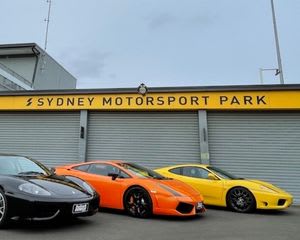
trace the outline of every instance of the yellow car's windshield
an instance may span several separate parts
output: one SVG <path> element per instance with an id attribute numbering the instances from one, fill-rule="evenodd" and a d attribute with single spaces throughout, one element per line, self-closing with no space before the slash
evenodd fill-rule
<path id="1" fill-rule="evenodd" d="M 161 179 L 166 179 L 166 178 L 159 174 L 149 169 L 138 165 L 133 163 L 120 163 L 119 165 L 126 169 L 128 171 L 132 174 L 139 177 L 144 178 L 151 178 L 158 179 L 163 180 Z"/>
<path id="2" fill-rule="evenodd" d="M 224 179 L 241 179 L 227 172 L 216 167 L 208 166 L 210 167 L 206 167 L 210 170 L 217 175 Z"/>

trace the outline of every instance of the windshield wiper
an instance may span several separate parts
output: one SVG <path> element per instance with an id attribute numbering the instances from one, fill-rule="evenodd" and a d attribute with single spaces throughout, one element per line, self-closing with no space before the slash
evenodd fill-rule
<path id="1" fill-rule="evenodd" d="M 18 175 L 43 175 L 45 174 L 41 172 L 31 171 L 25 171 L 23 172 L 19 172 Z"/>
<path id="2" fill-rule="evenodd" d="M 155 179 L 160 180 L 166 180 L 168 178 L 161 176 L 154 176 L 151 178 Z"/>

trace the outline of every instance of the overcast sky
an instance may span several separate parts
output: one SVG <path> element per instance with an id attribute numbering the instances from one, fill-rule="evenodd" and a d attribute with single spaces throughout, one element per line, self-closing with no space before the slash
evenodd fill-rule
<path id="1" fill-rule="evenodd" d="M 260 84 L 259 68 L 277 68 L 277 63 L 270 0 L 84 0 L 52 0 L 47 52 L 77 78 L 77 88 L 99 88 L 136 87 L 143 82 L 149 87 L 225 85 Z M 48 6 L 46 0 L 0 0 L 0 44 L 36 42 L 40 47 L 44 47 L 46 24 L 44 20 L 47 16 Z M 300 83 L 300 0 L 274 0 L 278 27 L 285 83 Z M 271 71 L 263 71 L 264 84 L 279 84 L 279 78 Z"/>

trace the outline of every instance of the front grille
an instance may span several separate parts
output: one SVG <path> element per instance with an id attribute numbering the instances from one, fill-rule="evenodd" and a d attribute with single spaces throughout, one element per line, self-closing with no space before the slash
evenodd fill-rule
<path id="1" fill-rule="evenodd" d="M 33 217 L 42 218 L 49 217 L 54 215 L 63 205 L 64 204 L 60 204 L 60 206 L 56 205 L 58 204 L 52 204 L 48 203 L 48 204 L 38 202 L 38 203 L 33 206 L 34 208 L 35 216 Z"/>
<path id="2" fill-rule="evenodd" d="M 284 199 L 279 199 L 278 202 L 278 206 L 283 206 L 285 204 L 286 200 Z"/>
<path id="3" fill-rule="evenodd" d="M 181 213 L 183 214 L 187 214 L 191 212 L 193 210 L 194 206 L 194 205 L 186 203 L 180 202 L 177 207 L 176 210 Z"/>

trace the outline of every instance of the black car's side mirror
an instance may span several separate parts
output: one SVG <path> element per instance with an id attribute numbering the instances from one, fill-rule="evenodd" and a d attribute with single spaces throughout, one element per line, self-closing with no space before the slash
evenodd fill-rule
<path id="1" fill-rule="evenodd" d="M 118 178 L 119 175 L 115 173 L 109 173 L 108 176 L 112 177 L 112 180 L 116 180 L 114 179 Z"/>

